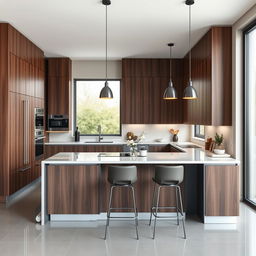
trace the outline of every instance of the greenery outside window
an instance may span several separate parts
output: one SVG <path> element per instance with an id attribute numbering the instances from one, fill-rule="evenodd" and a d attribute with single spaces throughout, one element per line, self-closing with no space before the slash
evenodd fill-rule
<path id="1" fill-rule="evenodd" d="M 194 125 L 194 137 L 202 139 L 206 138 L 205 137 L 205 126 L 201 125 Z"/>
<path id="2" fill-rule="evenodd" d="M 78 127 L 81 135 L 99 135 L 98 126 L 101 125 L 101 129 L 102 135 L 107 136 L 121 136 L 120 107 L 120 80 L 108 80 L 109 86 L 113 92 L 114 98 L 112 99 L 99 99 L 100 92 L 104 85 L 105 81 L 100 79 L 94 80 L 78 79 L 74 79 L 74 127 Z"/>

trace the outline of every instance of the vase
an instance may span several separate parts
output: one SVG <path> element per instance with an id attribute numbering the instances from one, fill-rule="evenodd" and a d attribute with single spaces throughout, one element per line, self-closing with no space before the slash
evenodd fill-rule
<path id="1" fill-rule="evenodd" d="M 130 147 L 130 150 L 131 156 L 136 156 L 137 154 L 137 147 Z"/>
<path id="2" fill-rule="evenodd" d="M 173 137 L 173 142 L 178 142 L 178 138 L 177 134 L 174 134 Z"/>

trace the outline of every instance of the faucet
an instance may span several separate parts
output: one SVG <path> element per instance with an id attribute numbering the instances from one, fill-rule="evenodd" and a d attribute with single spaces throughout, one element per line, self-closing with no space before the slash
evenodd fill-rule
<path id="1" fill-rule="evenodd" d="M 98 125 L 98 131 L 99 135 L 98 138 L 98 142 L 102 142 L 100 141 L 104 138 L 102 137 L 101 136 L 101 125 Z"/>

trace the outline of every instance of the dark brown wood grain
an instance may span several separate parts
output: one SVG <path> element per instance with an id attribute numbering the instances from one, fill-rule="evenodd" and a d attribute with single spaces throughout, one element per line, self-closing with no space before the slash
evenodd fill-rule
<path id="1" fill-rule="evenodd" d="M 169 59 L 122 59 L 122 88 L 121 92 L 122 110 L 122 123 L 131 124 L 159 124 L 178 123 L 182 123 L 183 119 L 183 112 L 182 101 L 181 99 L 175 100 L 163 100 L 163 94 L 169 83 L 170 76 L 169 73 Z M 183 60 L 174 59 L 172 62 L 172 76 L 173 84 L 181 98 L 183 87 Z"/>
<path id="2" fill-rule="evenodd" d="M 199 41 L 192 49 L 191 53 L 192 57 L 192 77 L 193 85 L 198 94 L 198 100 L 188 100 L 184 101 L 184 117 L 185 123 L 191 124 L 212 125 L 232 125 L 232 43 L 232 27 L 212 27 Z M 184 85 L 188 84 L 188 55 L 186 55 L 184 59 Z"/>
<path id="3" fill-rule="evenodd" d="M 9 153 L 8 148 L 8 119 L 8 65 L 8 24 L 0 24 L 0 121 L 1 119 L 0 126 L 0 183 L 0 196 L 4 196 L 8 195 L 9 189 L 9 164 L 8 157 Z"/>
<path id="4" fill-rule="evenodd" d="M 205 216 L 239 216 L 239 166 L 206 166 L 205 177 Z"/>
<path id="5" fill-rule="evenodd" d="M 0 145 L 1 149 L 0 168 L 0 194 L 3 198 L 15 192 L 19 189 L 28 184 L 33 180 L 34 160 L 34 110 L 36 98 L 41 101 L 41 106 L 44 106 L 44 55 L 42 51 L 23 35 L 12 26 L 6 23 L 0 23 L 0 105 L 0 117 L 1 121 L 0 126 Z M 25 99 L 28 103 L 29 109 L 28 108 L 27 130 L 29 135 L 27 148 L 29 157 L 29 162 L 25 167 L 24 162 L 24 103 Z M 26 171 L 22 172 L 20 170 L 26 167 L 30 167 Z"/>
<path id="6" fill-rule="evenodd" d="M 50 165 L 48 168 L 48 214 L 95 214 L 99 213 L 99 167 L 91 165 L 73 166 L 66 165 L 64 166 L 58 166 Z"/>
<path id="7" fill-rule="evenodd" d="M 71 60 L 68 58 L 47 58 L 47 75 L 46 79 L 47 83 L 47 114 L 52 115 L 56 114 L 69 116 L 71 121 L 71 113 L 70 109 L 71 107 L 70 100 L 71 92 L 70 94 L 71 86 Z"/>

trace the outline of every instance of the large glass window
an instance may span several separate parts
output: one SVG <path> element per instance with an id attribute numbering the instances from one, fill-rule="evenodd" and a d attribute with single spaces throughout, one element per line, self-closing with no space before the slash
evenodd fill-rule
<path id="1" fill-rule="evenodd" d="M 74 80 L 74 117 L 74 126 L 79 128 L 81 135 L 98 135 L 98 126 L 101 125 L 101 131 L 102 135 L 121 135 L 120 114 L 120 80 L 109 80 L 109 85 L 114 95 L 113 99 L 99 99 L 100 92 L 104 85 L 105 81 L 103 80 L 79 80 Z"/>
<path id="2" fill-rule="evenodd" d="M 244 70 L 245 83 L 244 90 L 245 88 L 244 109 L 244 126 L 245 136 L 244 145 L 245 157 L 244 161 L 245 183 L 244 195 L 245 199 L 255 205 L 256 205 L 256 22 L 253 24 L 244 31 L 244 61 L 245 65 Z"/>

